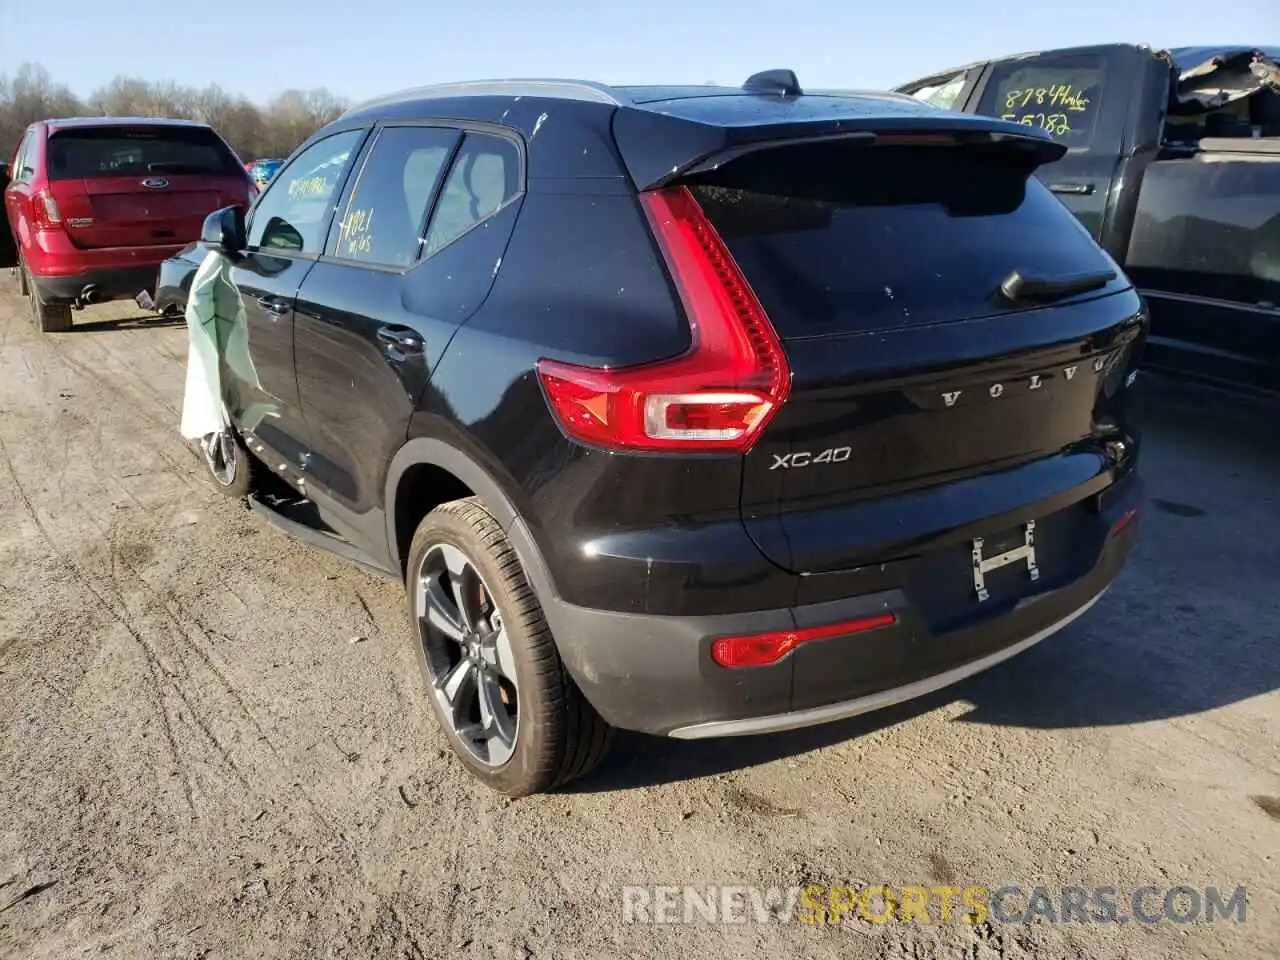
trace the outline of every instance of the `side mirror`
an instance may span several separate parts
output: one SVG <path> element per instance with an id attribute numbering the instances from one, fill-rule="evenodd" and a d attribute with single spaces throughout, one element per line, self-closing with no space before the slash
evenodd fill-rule
<path id="1" fill-rule="evenodd" d="M 207 248 L 229 256 L 239 256 L 247 246 L 244 212 L 241 207 L 233 205 L 217 210 L 205 219 L 201 233 L 201 244 Z"/>

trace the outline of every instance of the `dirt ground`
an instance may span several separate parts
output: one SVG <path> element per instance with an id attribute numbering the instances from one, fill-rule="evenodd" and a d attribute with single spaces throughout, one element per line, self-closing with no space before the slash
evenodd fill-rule
<path id="1" fill-rule="evenodd" d="M 39 336 L 7 276 L 0 273 L 0 936 L 1 958 L 600 958 L 615 956 L 918 958 L 1273 958 L 1280 954 L 1280 433 L 1277 409 L 1139 382 L 1150 425 L 1144 457 L 1149 497 L 1139 548 L 1119 583 L 1085 619 L 1020 658 L 930 699 L 831 727 L 759 739 L 690 744 L 623 736 L 603 770 L 571 792 L 510 803 L 473 783 L 447 752 L 420 688 L 397 588 L 288 540 L 212 490 L 177 430 L 185 356 L 185 327 L 137 317 L 128 303 L 89 309 L 67 335 Z M 660 925 L 624 922 L 623 884 L 812 884 L 1116 886 L 1121 894 L 1147 885 L 1248 888 L 1245 923 L 901 923 Z"/>

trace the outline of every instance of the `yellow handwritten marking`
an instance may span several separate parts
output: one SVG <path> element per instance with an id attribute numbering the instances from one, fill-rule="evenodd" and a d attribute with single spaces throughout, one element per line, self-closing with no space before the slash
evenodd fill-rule
<path id="1" fill-rule="evenodd" d="M 1045 87 L 1033 87 L 1013 89 L 1006 92 L 1004 99 L 1005 110 L 1001 115 L 1002 119 L 1024 125 L 1038 127 L 1045 130 L 1054 136 L 1065 136 L 1073 131 L 1069 117 L 1070 113 L 1088 113 L 1092 100 L 1084 95 L 1084 88 L 1076 88 L 1069 84 L 1061 83 Z M 1052 112 L 1036 109 L 1043 106 L 1058 108 Z M 1023 112 L 1029 106 L 1032 112 Z"/>
<path id="2" fill-rule="evenodd" d="M 373 232 L 372 234 L 373 214 L 372 210 L 359 209 L 354 211 L 349 211 L 341 223 L 340 232 L 339 255 L 342 255 L 344 246 L 346 255 L 355 256 L 369 253 L 372 248 Z"/>
<path id="3" fill-rule="evenodd" d="M 296 180 L 290 183 L 288 192 L 290 200 L 298 200 L 322 198 L 328 195 L 331 189 L 325 177 L 320 176 L 313 177 Z"/>

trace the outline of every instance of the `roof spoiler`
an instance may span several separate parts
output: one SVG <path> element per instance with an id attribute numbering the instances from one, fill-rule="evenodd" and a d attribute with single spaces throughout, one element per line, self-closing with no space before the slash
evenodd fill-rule
<path id="1" fill-rule="evenodd" d="M 613 124 L 616 144 L 638 191 L 657 189 L 694 174 L 711 171 L 741 157 L 761 151 L 830 142 L 872 146 L 911 140 L 949 145 L 1004 145 L 1027 157 L 1029 170 L 1061 158 L 1068 149 L 1042 131 L 1023 125 L 982 116 L 939 111 L 933 108 L 901 113 L 872 111 L 852 100 L 852 109 L 840 109 L 841 98 L 833 97 L 828 100 L 837 106 L 827 118 L 727 126 L 649 109 L 623 107 L 615 113 Z"/>

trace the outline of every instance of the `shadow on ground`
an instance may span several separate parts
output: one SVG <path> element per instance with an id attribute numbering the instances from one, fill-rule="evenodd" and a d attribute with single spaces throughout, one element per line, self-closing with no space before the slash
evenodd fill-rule
<path id="1" fill-rule="evenodd" d="M 179 326 L 185 324 L 185 319 L 182 315 L 164 316 L 153 314 L 139 314 L 134 316 L 86 321 L 74 320 L 70 333 L 91 333 L 143 328 L 165 328 Z"/>
<path id="2" fill-rule="evenodd" d="M 1234 397 L 1151 378 L 1140 379 L 1139 407 L 1145 426 L 1142 460 L 1148 495 L 1137 548 L 1108 595 L 1085 618 L 1028 652 L 981 675 L 920 700 L 826 726 L 766 736 L 690 742 L 623 734 L 602 769 L 569 790 L 595 792 L 699 778 L 757 765 L 854 739 L 960 699 L 973 705 L 957 722 L 1038 729 L 1066 729 L 1160 721 L 1229 705 L 1280 689 L 1280 596 L 1273 573 L 1280 565 L 1280 404 Z"/>

